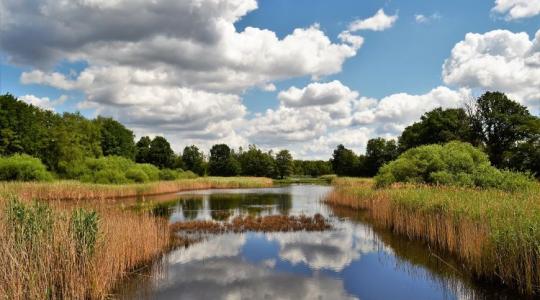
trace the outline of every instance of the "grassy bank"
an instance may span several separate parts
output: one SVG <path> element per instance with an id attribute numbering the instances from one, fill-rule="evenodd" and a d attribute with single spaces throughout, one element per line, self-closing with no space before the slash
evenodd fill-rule
<path id="1" fill-rule="evenodd" d="M 147 213 L 139 213 L 108 204 L 99 200 L 108 198 L 167 193 L 193 189 L 265 187 L 273 185 L 271 180 L 262 178 L 209 178 L 204 178 L 147 184 L 114 185 L 97 185 L 66 181 L 47 183 L 0 183 L 0 268 L 0 298 L 13 299 L 101 299 L 110 297 L 109 293 L 122 278 L 174 246 L 174 241 L 167 220 L 155 217 Z M 37 202 L 32 199 L 46 200 Z M 67 199 L 83 201 L 65 201 Z"/>
<path id="2" fill-rule="evenodd" d="M 367 179 L 342 179 L 334 180 L 335 191 L 326 198 L 329 203 L 365 210 L 373 222 L 391 229 L 393 232 L 405 235 L 412 239 L 422 240 L 437 248 L 450 253 L 464 263 L 464 267 L 477 278 L 501 283 L 527 294 L 540 294 L 540 185 L 527 191 L 511 193 L 494 190 L 469 189 L 463 188 L 403 185 L 374 190 L 372 181 Z"/>
<path id="3" fill-rule="evenodd" d="M 182 191 L 203 189 L 228 188 L 269 187 L 273 184 L 271 179 L 266 178 L 246 177 L 201 177 L 194 179 L 183 179 L 171 181 L 161 181 L 149 183 L 137 184 L 107 185 L 99 184 L 83 183 L 76 181 L 30 182 L 0 182 L 0 194 L 8 194 L 17 195 L 24 199 L 57 200 L 101 200 L 111 198 L 133 197 L 144 195 L 154 195 L 178 192 Z"/>

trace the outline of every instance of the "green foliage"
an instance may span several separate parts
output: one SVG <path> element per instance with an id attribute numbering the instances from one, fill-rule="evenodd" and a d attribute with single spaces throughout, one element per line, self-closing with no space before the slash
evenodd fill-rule
<path id="1" fill-rule="evenodd" d="M 215 176 L 235 176 L 240 174 L 241 168 L 240 164 L 236 158 L 232 154 L 231 149 L 227 145 L 223 144 L 217 144 L 212 147 L 210 151 L 210 156 L 208 170 L 210 175 Z"/>
<path id="2" fill-rule="evenodd" d="M 199 176 L 191 171 L 176 170 L 168 169 L 161 169 L 159 173 L 159 179 L 162 180 L 168 180 L 189 179 L 193 179 L 198 177 Z"/>
<path id="3" fill-rule="evenodd" d="M 68 171 L 70 178 L 80 180 L 84 182 L 89 182 L 103 184 L 114 184 L 137 183 L 141 183 L 159 180 L 159 169 L 153 165 L 147 164 L 138 164 L 127 158 L 118 156 L 106 156 L 108 157 L 94 158 L 88 158 L 83 161 L 78 163 L 76 168 Z"/>
<path id="4" fill-rule="evenodd" d="M 137 163 L 150 163 L 150 159 L 149 155 L 150 151 L 150 145 L 152 140 L 147 136 L 144 136 L 140 138 L 140 139 L 136 144 L 136 157 L 135 159 Z"/>
<path id="5" fill-rule="evenodd" d="M 138 167 L 133 167 L 126 171 L 125 176 L 127 179 L 132 181 L 136 183 L 142 183 L 150 181 L 149 177 L 142 168 Z"/>
<path id="6" fill-rule="evenodd" d="M 99 231 L 99 215 L 94 211 L 88 211 L 82 208 L 78 208 L 73 211 L 71 218 L 71 232 L 76 246 L 76 250 L 79 257 L 85 257 L 93 254 L 95 249 Z"/>
<path id="7" fill-rule="evenodd" d="M 526 141 L 536 134 L 540 132 L 539 120 L 530 114 L 526 107 L 508 98 L 505 94 L 498 92 L 487 92 L 478 99 L 475 104 L 469 108 L 476 140 L 484 146 L 493 165 L 500 167 L 504 167 L 515 168 L 507 164 L 504 159 L 517 143 Z"/>
<path id="8" fill-rule="evenodd" d="M 169 168 L 173 167 L 174 162 L 175 158 L 174 153 L 168 141 L 164 137 L 158 136 L 151 141 L 148 156 L 149 161 L 148 162 L 160 168 Z"/>
<path id="9" fill-rule="evenodd" d="M 487 155 L 480 150 L 467 143 L 454 141 L 443 145 L 430 145 L 413 148 L 400 155 L 397 159 L 382 167 L 375 179 L 378 186 L 386 186 L 396 182 L 453 185 L 468 187 L 495 188 L 510 191 L 529 188 L 533 183 L 530 177 L 525 174 L 499 170 L 491 166 Z"/>
<path id="10" fill-rule="evenodd" d="M 420 121 L 409 126 L 404 130 L 399 139 L 399 148 L 402 152 L 418 146 L 432 144 L 443 144 L 451 141 L 458 140 L 467 142 L 471 140 L 472 135 L 471 122 L 464 109 L 447 109 L 438 108 L 426 113 L 422 116 Z"/>
<path id="11" fill-rule="evenodd" d="M 322 175 L 332 174 L 333 173 L 332 169 L 332 165 L 330 161 L 314 160 L 295 160 L 293 165 L 293 169 L 292 173 L 295 175 L 318 177 Z"/>
<path id="12" fill-rule="evenodd" d="M 53 213 L 49 206 L 43 203 L 35 202 L 31 205 L 26 205 L 18 200 L 17 198 L 13 197 L 8 200 L 6 210 L 6 215 L 8 222 L 9 229 L 12 231 L 18 244 L 23 247 L 33 247 L 42 238 L 47 236 L 51 231 L 53 223 Z"/>
<path id="13" fill-rule="evenodd" d="M 46 169 L 42 162 L 38 159 L 25 154 L 17 154 L 7 157 L 0 157 L 0 181 L 49 181 L 53 179 L 53 177 Z"/>
<path id="14" fill-rule="evenodd" d="M 203 153 L 196 146 L 192 145 L 193 146 L 188 146 L 184 148 L 183 152 L 182 157 L 183 166 L 185 170 L 189 170 L 201 176 L 205 175 L 206 169 Z"/>
<path id="15" fill-rule="evenodd" d="M 236 158 L 239 163 L 242 176 L 243 175 L 249 176 L 264 177 L 275 177 L 277 172 L 276 169 L 276 162 L 271 152 L 264 152 L 256 147 L 255 145 L 250 145 L 247 151 L 240 151 Z"/>
<path id="16" fill-rule="evenodd" d="M 396 142 L 393 140 L 386 140 L 382 138 L 378 138 L 374 139 L 370 139 L 367 144 L 366 153 L 364 160 L 360 160 L 359 167 L 359 175 L 371 177 L 377 174 L 381 166 L 395 159 L 398 155 L 398 148 Z"/>
<path id="17" fill-rule="evenodd" d="M 294 162 L 292 156 L 288 150 L 281 150 L 276 156 L 276 167 L 278 175 L 281 179 L 292 174 L 293 166 Z"/>
<path id="18" fill-rule="evenodd" d="M 110 155 L 121 156 L 134 160 L 136 151 L 133 132 L 117 121 L 111 118 L 98 117 L 96 121 L 100 128 L 101 138 L 101 147 L 103 155 L 108 156 Z"/>
<path id="19" fill-rule="evenodd" d="M 357 175 L 358 171 L 359 163 L 359 159 L 353 151 L 344 147 L 343 145 L 339 145 L 333 152 L 333 156 L 331 160 L 332 167 L 335 173 L 340 176 L 353 176 Z"/>

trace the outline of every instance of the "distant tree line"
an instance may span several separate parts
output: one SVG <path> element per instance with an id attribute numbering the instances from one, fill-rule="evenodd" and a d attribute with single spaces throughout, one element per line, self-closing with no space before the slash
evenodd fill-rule
<path id="1" fill-rule="evenodd" d="M 538 176 L 540 172 L 540 119 L 532 115 L 525 107 L 509 99 L 504 93 L 488 92 L 464 108 L 450 109 L 437 108 L 423 115 L 419 121 L 407 127 L 397 140 L 378 138 L 368 140 L 365 154 L 357 154 L 343 145 L 337 146 L 330 160 L 295 160 L 287 149 L 276 152 L 262 150 L 251 144 L 247 149 L 232 149 L 226 144 L 214 145 L 207 156 L 195 145 L 185 147 L 181 153 L 175 153 L 167 139 L 161 136 L 152 138 L 145 136 L 135 142 L 133 132 L 114 119 L 101 117 L 90 120 L 77 113 L 67 113 L 59 114 L 38 108 L 18 100 L 10 94 L 0 96 L 0 156 L 9 156 L 15 154 L 26 154 L 40 159 L 48 169 L 62 177 L 66 177 L 86 159 L 107 156 L 119 156 L 141 164 L 151 164 L 161 169 L 188 170 L 200 175 L 223 176 L 262 176 L 276 178 L 292 176 L 319 176 L 334 173 L 343 176 L 355 176 L 370 177 L 376 175 L 380 168 L 407 150 L 418 146 L 432 144 L 443 144 L 454 140 L 467 142 L 487 153 L 492 164 L 498 168 L 529 172 Z"/>
<path id="2" fill-rule="evenodd" d="M 379 138 L 369 140 L 367 146 L 365 155 L 359 155 L 341 145 L 336 148 L 331 159 L 332 168 L 336 174 L 343 176 L 372 176 L 376 174 L 381 166 L 395 159 L 402 153 L 409 149 L 424 145 L 437 144 L 444 144 L 451 141 L 460 141 L 469 143 L 481 149 L 487 154 L 492 165 L 498 168 L 531 173 L 540 178 L 540 119 L 529 112 L 526 107 L 508 98 L 505 94 L 498 92 L 487 92 L 463 108 L 451 109 L 438 108 L 424 114 L 419 121 L 405 128 L 398 141 Z"/>

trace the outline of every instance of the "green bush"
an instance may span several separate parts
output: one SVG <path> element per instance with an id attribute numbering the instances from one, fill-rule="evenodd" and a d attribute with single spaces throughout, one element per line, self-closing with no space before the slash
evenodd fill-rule
<path id="1" fill-rule="evenodd" d="M 456 141 L 441 145 L 430 145 L 414 148 L 405 152 L 395 160 L 382 167 L 375 179 L 378 187 L 386 186 L 396 182 L 411 183 L 421 183 L 447 185 L 454 185 L 466 187 L 496 188 L 508 191 L 531 188 L 533 182 L 531 176 L 525 174 L 499 170 L 491 166 L 487 155 L 470 144 Z"/>
<path id="2" fill-rule="evenodd" d="M 183 172 L 178 172 L 178 176 L 177 179 L 192 179 L 200 177 L 192 171 L 181 171 Z"/>
<path id="3" fill-rule="evenodd" d="M 168 169 L 164 169 L 159 172 L 159 179 L 162 180 L 174 180 L 178 179 L 179 172 L 174 170 Z"/>
<path id="4" fill-rule="evenodd" d="M 98 171 L 91 176 L 89 177 L 84 177 L 87 178 L 91 178 L 90 182 L 101 184 L 122 184 L 129 183 L 129 181 L 126 177 L 124 173 L 119 170 L 113 169 L 105 169 Z"/>
<path id="5" fill-rule="evenodd" d="M 125 177 L 130 180 L 137 183 L 141 183 L 148 182 L 149 180 L 149 176 L 145 173 L 143 169 L 139 167 L 132 167 L 125 173 Z"/>
<path id="6" fill-rule="evenodd" d="M 17 154 L 7 157 L 0 157 L 0 181 L 49 181 L 53 179 L 53 176 L 47 171 L 45 166 L 40 159 L 23 154 Z"/>

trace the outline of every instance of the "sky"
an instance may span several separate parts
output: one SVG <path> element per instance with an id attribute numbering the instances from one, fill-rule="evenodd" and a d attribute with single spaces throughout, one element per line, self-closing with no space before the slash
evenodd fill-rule
<path id="1" fill-rule="evenodd" d="M 137 137 L 164 135 L 178 153 L 187 145 L 195 144 L 206 151 L 214 144 L 223 142 L 235 147 L 253 144 L 268 150 L 289 149 L 297 159 L 328 159 L 336 145 L 341 144 L 358 152 L 363 152 L 368 140 L 375 137 L 396 138 L 404 128 L 418 120 L 422 114 L 437 107 L 450 108 L 460 107 L 488 90 L 505 92 L 536 115 L 540 114 L 540 0 L 333 0 L 153 0 L 0 0 L 0 92 L 13 94 L 23 101 L 60 113 L 78 111 L 90 118 L 100 115 L 114 117 L 133 130 Z"/>

